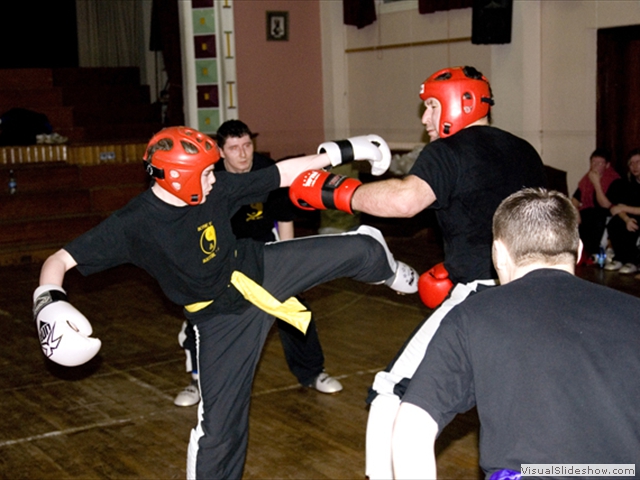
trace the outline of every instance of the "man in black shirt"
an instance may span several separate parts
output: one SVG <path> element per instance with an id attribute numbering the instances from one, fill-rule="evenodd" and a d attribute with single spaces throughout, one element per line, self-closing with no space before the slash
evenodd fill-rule
<path id="1" fill-rule="evenodd" d="M 445 257 L 444 267 L 421 276 L 421 297 L 440 297 L 438 301 L 447 300 L 415 332 L 386 370 L 377 374 L 368 400 L 371 404 L 367 429 L 367 444 L 366 475 L 372 480 L 387 479 L 392 477 L 390 443 L 393 422 L 405 388 L 423 357 L 429 342 L 446 312 L 477 290 L 496 283 L 491 261 L 491 218 L 499 203 L 510 194 L 524 187 L 544 186 L 546 182 L 544 167 L 539 155 L 528 142 L 502 130 L 490 126 L 490 110 L 493 100 L 488 80 L 473 67 L 446 68 L 433 74 L 421 85 L 420 98 L 424 102 L 425 110 L 422 120 L 430 139 L 406 177 L 368 183 L 356 188 L 348 200 L 341 198 L 340 204 L 345 211 L 359 211 L 382 217 L 412 217 L 426 208 L 433 208 L 443 235 Z M 294 181 L 290 189 L 301 204 L 308 203 L 319 207 L 308 180 L 302 182 Z M 323 148 L 332 156 L 345 149 L 341 145 L 334 149 L 330 144 Z"/>
<path id="2" fill-rule="evenodd" d="M 488 478 L 516 478 L 523 477 L 566 478 L 560 470 L 537 475 L 520 468 L 523 464 L 556 465 L 604 464 L 633 465 L 632 473 L 640 463 L 640 414 L 637 403 L 640 392 L 640 342 L 640 299 L 573 276 L 581 246 L 578 230 L 578 213 L 565 195 L 540 189 L 525 189 L 508 197 L 497 209 L 494 219 L 493 259 L 501 285 L 475 295 L 453 309 L 443 320 L 405 394 L 396 419 L 393 436 L 393 461 L 395 478 L 437 478 L 433 444 L 437 435 L 455 416 L 476 406 L 480 422 L 480 465 Z M 581 478 L 593 477 L 585 470 Z"/>

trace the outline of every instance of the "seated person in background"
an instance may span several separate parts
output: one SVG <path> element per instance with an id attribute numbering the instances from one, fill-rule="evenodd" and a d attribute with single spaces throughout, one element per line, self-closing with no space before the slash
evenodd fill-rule
<path id="1" fill-rule="evenodd" d="M 277 240 L 288 240 L 294 238 L 294 228 L 293 221 L 301 212 L 289 201 L 288 189 L 283 188 L 271 191 L 265 202 L 258 202 L 242 206 L 231 219 L 232 229 L 237 239 L 250 238 L 262 242 L 269 242 Z M 337 393 L 343 389 L 342 384 L 324 371 L 324 357 L 315 322 L 312 316 L 306 335 L 281 319 L 276 320 L 287 364 L 301 385 L 315 389 L 323 393 Z M 240 174 L 263 169 L 274 164 L 273 160 L 254 151 L 253 134 L 247 125 L 239 120 L 229 120 L 220 125 L 215 138 L 220 151 L 222 161 L 215 163 L 214 172 L 224 171 Z M 185 321 L 178 337 L 186 356 L 186 368 L 192 377 L 191 383 L 175 397 L 174 404 L 178 406 L 192 406 L 199 402 L 198 373 L 195 367 L 195 357 L 196 343 L 193 327 Z"/>
<path id="2" fill-rule="evenodd" d="M 612 205 L 607 196 L 608 189 L 613 181 L 620 178 L 617 172 L 611 167 L 608 153 L 602 149 L 597 149 L 590 155 L 590 168 L 588 172 L 578 183 L 578 187 L 573 196 L 572 203 L 580 212 L 580 224 L 579 229 L 580 237 L 584 245 L 584 258 L 589 258 L 593 255 L 599 253 L 600 243 L 606 227 L 607 218 L 610 214 L 609 209 Z"/>
<path id="3" fill-rule="evenodd" d="M 638 220 L 640 219 L 640 148 L 636 148 L 630 152 L 627 158 L 628 175 L 626 179 L 615 180 L 609 190 L 611 200 L 616 204 L 611 207 L 610 211 L 613 217 L 608 224 L 607 228 L 610 240 L 615 253 L 614 261 L 604 267 L 608 270 L 617 270 L 621 273 L 628 274 L 637 272 L 640 261 L 640 252 L 637 245 L 640 235 Z"/>
<path id="4" fill-rule="evenodd" d="M 567 197 L 558 192 L 539 189 L 525 189 L 506 198 L 496 211 L 493 222 L 493 260 L 502 286 L 478 293 L 457 306 L 444 318 L 405 394 L 396 419 L 393 436 L 394 476 L 401 479 L 436 479 L 434 443 L 438 434 L 455 416 L 476 406 L 480 422 L 480 465 L 487 478 L 508 474 L 508 469 L 516 479 L 523 464 L 640 464 L 640 410 L 636 407 L 640 390 L 640 323 L 638 319 L 640 299 L 574 276 L 574 267 L 580 253 L 577 212 Z"/>

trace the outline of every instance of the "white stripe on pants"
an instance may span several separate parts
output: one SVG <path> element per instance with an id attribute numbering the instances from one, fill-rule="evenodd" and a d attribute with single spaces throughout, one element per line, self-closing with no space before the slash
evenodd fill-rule
<path id="1" fill-rule="evenodd" d="M 377 394 L 370 406 L 366 436 L 366 475 L 371 480 L 385 480 L 393 478 L 391 455 L 391 436 L 396 414 L 401 400 L 394 391 L 395 386 L 404 379 L 411 379 L 425 355 L 428 345 L 443 319 L 452 308 L 461 303 L 470 295 L 476 291 L 479 285 L 496 286 L 496 280 L 480 280 L 464 284 L 456 284 L 449 297 L 432 314 L 413 335 L 394 362 L 387 371 L 378 372 L 374 380 L 373 389 Z"/>

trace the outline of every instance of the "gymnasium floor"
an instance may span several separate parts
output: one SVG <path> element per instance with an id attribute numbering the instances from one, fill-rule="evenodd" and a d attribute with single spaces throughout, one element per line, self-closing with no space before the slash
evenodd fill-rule
<path id="1" fill-rule="evenodd" d="M 31 296 L 38 280 L 39 264 L 0 268 L 0 371 L 2 376 L 0 411 L 0 477 L 16 479 L 183 479 L 189 431 L 195 422 L 196 407 L 174 407 L 172 399 L 190 380 L 184 369 L 184 356 L 176 340 L 182 320 L 180 310 L 166 301 L 152 279 L 132 267 L 121 267 L 86 279 L 72 270 L 65 283 L 71 302 L 90 319 L 103 345 L 100 355 L 83 367 L 64 368 L 43 360 L 31 315 Z M 420 320 L 431 312 L 419 302 L 417 295 L 400 296 L 382 286 L 363 285 L 346 279 L 316 287 L 304 295 L 315 313 L 328 371 L 344 384 L 344 391 L 331 397 L 299 386 L 285 364 L 277 332 L 271 331 L 254 384 L 249 448 L 245 472 L 246 479 L 364 479 L 364 443 L 367 412 L 364 400 L 375 373 L 391 359 Z M 442 478 L 481 478 L 477 465 L 477 419 L 473 411 L 456 419 L 438 440 L 439 472 Z M 423 271 L 443 257 L 431 230 L 405 231 L 387 226 L 383 230 L 396 257 Z M 640 281 L 591 267 L 579 270 L 578 275 L 640 297 Z"/>

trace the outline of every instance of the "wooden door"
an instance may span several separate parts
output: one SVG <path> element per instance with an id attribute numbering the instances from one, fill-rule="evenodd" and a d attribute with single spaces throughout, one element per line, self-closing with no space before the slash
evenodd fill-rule
<path id="1" fill-rule="evenodd" d="M 613 156 L 612 160 L 620 173 L 626 173 L 626 155 L 633 148 L 640 147 L 640 26 L 598 29 L 597 52 L 597 146 L 611 149 Z"/>

